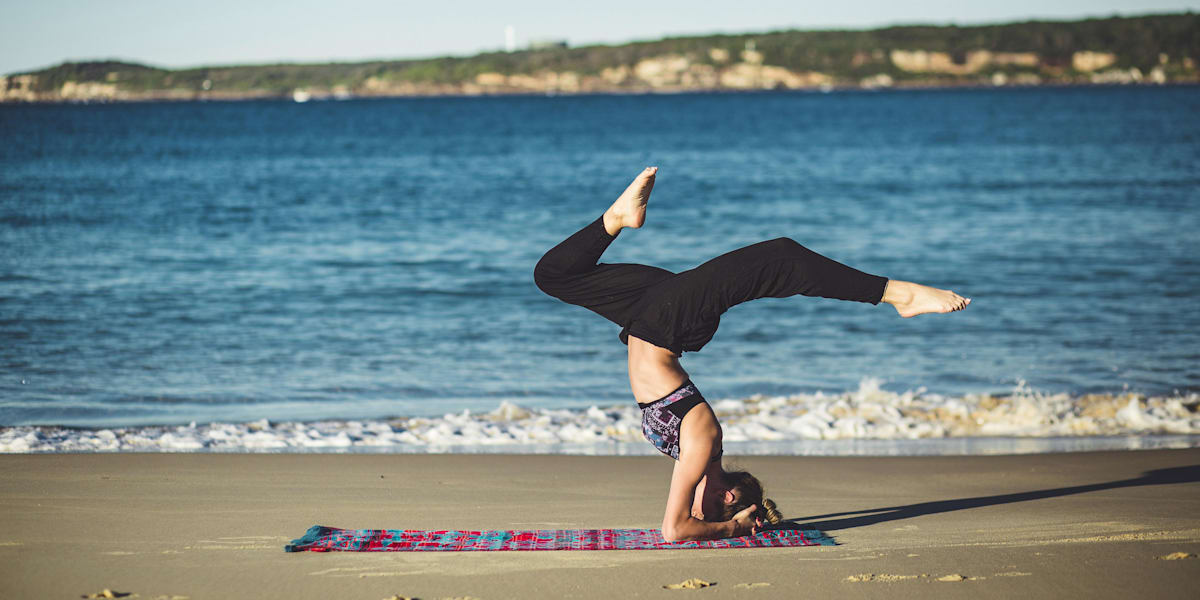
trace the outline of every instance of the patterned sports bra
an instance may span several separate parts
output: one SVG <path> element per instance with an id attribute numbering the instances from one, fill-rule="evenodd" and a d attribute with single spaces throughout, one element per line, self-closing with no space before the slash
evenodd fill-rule
<path id="1" fill-rule="evenodd" d="M 706 401 L 689 379 L 673 392 L 658 400 L 645 404 L 639 403 L 642 413 L 642 426 L 644 435 L 659 451 L 675 460 L 679 459 L 680 424 L 685 416 L 693 407 Z M 718 460 L 723 452 L 723 448 L 715 454 L 712 460 Z"/>

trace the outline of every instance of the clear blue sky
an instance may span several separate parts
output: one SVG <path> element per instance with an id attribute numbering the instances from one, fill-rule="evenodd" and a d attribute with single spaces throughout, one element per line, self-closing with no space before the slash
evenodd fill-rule
<path id="1" fill-rule="evenodd" d="M 853 2 L 767 0 L 742 4 L 726 1 L 714 6 L 692 0 L 574 2 L 561 0 L 237 0 L 6 0 L 0 11 L 0 74 L 37 69 L 68 60 L 115 58 L 167 67 L 421 57 L 470 54 L 504 47 L 504 28 L 513 25 L 519 47 L 532 39 L 565 39 L 573 46 L 660 38 L 665 35 L 750 32 L 789 28 L 860 28 L 909 23 L 988 23 L 1033 18 L 1069 19 L 1086 17 L 1200 10 L 1200 1 L 1010 0 L 1005 2 L 860 0 Z"/>

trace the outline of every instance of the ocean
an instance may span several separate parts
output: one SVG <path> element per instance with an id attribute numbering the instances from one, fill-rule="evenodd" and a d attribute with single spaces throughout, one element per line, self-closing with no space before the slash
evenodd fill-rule
<path id="1" fill-rule="evenodd" d="M 974 302 L 959 314 L 900 319 L 891 308 L 800 297 L 754 301 L 728 311 L 713 342 L 682 362 L 722 418 L 731 448 L 763 453 L 856 452 L 887 440 L 885 453 L 954 452 L 989 439 L 993 449 L 1048 451 L 1081 443 L 1200 445 L 1200 86 L 1059 88 L 392 99 L 0 106 L 0 451 L 182 450 L 187 451 L 505 451 L 621 453 L 644 451 L 615 324 L 540 293 L 531 272 L 542 252 L 601 214 L 644 165 L 661 167 L 644 229 L 622 233 L 603 259 L 682 270 L 749 243 L 784 236 L 864 271 L 956 290 Z"/>

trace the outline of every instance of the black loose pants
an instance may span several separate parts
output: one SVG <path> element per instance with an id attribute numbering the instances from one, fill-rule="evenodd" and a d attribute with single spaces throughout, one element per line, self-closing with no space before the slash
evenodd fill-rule
<path id="1" fill-rule="evenodd" d="M 600 217 L 547 252 L 534 268 L 534 281 L 542 291 L 565 302 L 587 308 L 623 327 L 619 337 L 626 343 L 629 334 L 678 354 L 701 349 L 715 335 L 721 315 L 734 305 L 764 297 L 787 297 L 799 294 L 877 304 L 881 299 L 888 279 L 859 271 L 823 256 L 786 237 L 765 241 L 723 254 L 695 268 L 678 273 L 640 264 L 606 264 L 597 262 L 615 237 L 608 234 Z"/>

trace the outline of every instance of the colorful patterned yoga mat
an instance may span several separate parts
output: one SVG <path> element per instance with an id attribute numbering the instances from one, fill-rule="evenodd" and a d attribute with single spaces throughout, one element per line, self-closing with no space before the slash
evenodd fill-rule
<path id="1" fill-rule="evenodd" d="M 812 546 L 835 545 L 834 540 L 817 530 L 779 530 L 763 531 L 751 536 L 707 541 L 666 542 L 657 529 L 609 529 L 498 531 L 348 530 L 316 525 L 312 527 L 300 538 L 285 546 L 287 552 L 312 551 L 390 552 L 395 551 L 504 551 L 702 549 Z"/>

